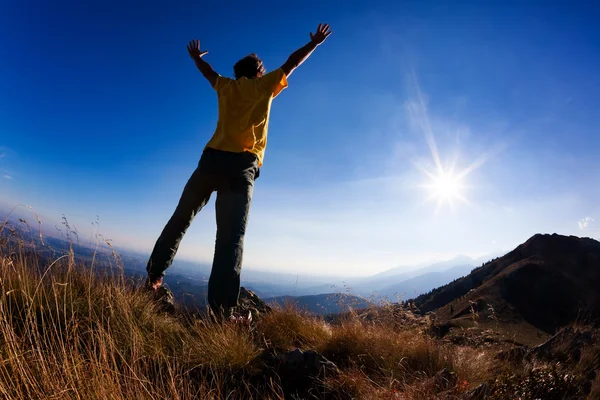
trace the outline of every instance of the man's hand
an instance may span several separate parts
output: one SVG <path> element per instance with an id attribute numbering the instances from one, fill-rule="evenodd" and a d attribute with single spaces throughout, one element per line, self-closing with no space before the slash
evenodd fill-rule
<path id="1" fill-rule="evenodd" d="M 319 25 L 315 34 L 311 33 L 310 34 L 311 41 L 317 45 L 318 45 L 324 42 L 327 37 L 332 33 L 329 25 L 327 24 L 319 24 Z"/>
<path id="2" fill-rule="evenodd" d="M 280 67 L 288 78 L 294 70 L 303 63 L 320 44 L 324 42 L 326 38 L 330 36 L 332 32 L 331 32 L 329 24 L 319 24 L 319 25 L 315 34 L 310 33 L 310 42 L 290 55 L 286 62 Z"/>
<path id="3" fill-rule="evenodd" d="M 190 56 L 194 61 L 197 67 L 209 82 L 214 87 L 219 76 L 212 68 L 209 64 L 201 58 L 209 52 L 207 51 L 200 51 L 200 40 L 191 40 L 187 46 L 187 49 Z"/>
<path id="4" fill-rule="evenodd" d="M 188 52 L 192 58 L 193 59 L 202 58 L 206 53 L 207 55 L 208 51 L 201 51 L 200 48 L 200 41 L 198 40 L 191 40 L 187 46 L 187 48 Z"/>

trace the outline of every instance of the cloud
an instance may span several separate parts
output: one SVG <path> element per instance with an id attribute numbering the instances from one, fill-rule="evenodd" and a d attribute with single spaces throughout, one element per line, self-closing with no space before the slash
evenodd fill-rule
<path id="1" fill-rule="evenodd" d="M 4 179 L 12 180 L 14 178 L 11 176 L 6 174 L 4 175 L 3 176 Z"/>
<path id="2" fill-rule="evenodd" d="M 590 224 L 594 222 L 594 220 L 593 218 L 588 216 L 579 221 L 578 222 L 579 229 L 582 231 L 588 228 Z"/>

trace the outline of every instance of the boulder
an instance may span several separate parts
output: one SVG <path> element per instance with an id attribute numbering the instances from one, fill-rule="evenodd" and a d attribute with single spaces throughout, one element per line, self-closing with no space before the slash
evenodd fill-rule
<path id="1" fill-rule="evenodd" d="M 273 309 L 262 300 L 253 292 L 241 286 L 238 302 L 237 313 L 247 315 L 250 311 L 254 320 L 260 318 L 260 316 L 270 312 Z"/>
<path id="2" fill-rule="evenodd" d="M 153 294 L 154 299 L 159 309 L 165 312 L 170 313 L 174 313 L 176 309 L 174 300 L 174 296 L 172 292 L 166 285 L 161 285 Z"/>

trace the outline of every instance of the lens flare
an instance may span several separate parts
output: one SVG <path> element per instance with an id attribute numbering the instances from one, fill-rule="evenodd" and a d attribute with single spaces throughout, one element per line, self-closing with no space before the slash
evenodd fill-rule
<path id="1" fill-rule="evenodd" d="M 429 191 L 430 195 L 427 200 L 437 200 L 436 215 L 445 203 L 454 211 L 455 209 L 455 201 L 460 201 L 468 204 L 468 200 L 465 198 L 464 193 L 466 186 L 464 182 L 464 174 L 455 174 L 452 169 L 445 170 L 441 167 L 434 173 L 424 170 L 427 176 L 427 182 L 422 185 L 421 186 Z"/>

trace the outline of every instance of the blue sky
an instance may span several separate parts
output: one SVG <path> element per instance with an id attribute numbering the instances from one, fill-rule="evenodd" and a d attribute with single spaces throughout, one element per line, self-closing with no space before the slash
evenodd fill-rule
<path id="1" fill-rule="evenodd" d="M 82 2 L 4 1 L 0 18 L 0 202 L 6 207 L 22 202 L 32 206 L 51 227 L 63 213 L 84 233 L 99 215 L 102 233 L 120 247 L 149 251 L 173 209 L 217 122 L 216 95 L 187 56 L 185 44 L 196 37 L 209 52 L 205 59 L 221 74 L 231 76 L 234 61 L 251 52 L 258 52 L 269 70 L 279 67 L 291 52 L 306 43 L 319 22 L 330 22 L 334 33 L 290 79 L 288 88 L 274 101 L 264 168 L 256 186 L 246 244 L 246 268 L 322 274 L 366 275 L 401 265 L 446 258 L 461 253 L 475 256 L 512 248 L 538 232 L 600 237 L 600 112 L 600 28 L 596 25 L 600 12 L 593 2 L 517 2 L 296 2 L 237 2 L 207 7 L 198 2 L 144 2 L 88 1 Z M 180 259 L 211 260 L 214 240 L 214 206 L 212 201 L 195 220 L 180 248 Z M 435 153 L 443 170 L 455 177 L 465 170 L 456 198 L 437 207 L 438 196 L 429 201 L 431 178 L 423 171 L 437 172 Z"/>

